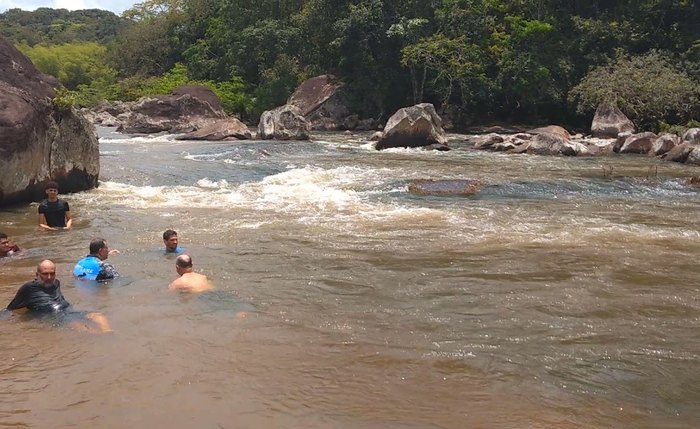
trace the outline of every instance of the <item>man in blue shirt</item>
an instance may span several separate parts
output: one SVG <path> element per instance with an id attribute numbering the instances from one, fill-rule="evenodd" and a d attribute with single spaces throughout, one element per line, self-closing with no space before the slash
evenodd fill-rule
<path id="1" fill-rule="evenodd" d="M 112 279 L 120 275 L 113 266 L 105 261 L 112 254 L 119 254 L 118 250 L 114 249 L 110 251 L 106 240 L 101 238 L 97 238 L 92 240 L 89 246 L 90 254 L 78 261 L 72 273 L 79 279 L 103 281 Z"/>
<path id="2" fill-rule="evenodd" d="M 163 240 L 165 247 L 166 253 L 182 253 L 185 249 L 178 246 L 178 236 L 176 231 L 169 229 L 163 233 Z"/>

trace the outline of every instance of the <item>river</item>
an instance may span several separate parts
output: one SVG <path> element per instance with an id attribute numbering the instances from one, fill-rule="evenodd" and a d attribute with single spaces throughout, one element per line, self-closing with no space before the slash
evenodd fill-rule
<path id="1" fill-rule="evenodd" d="M 38 231 L 35 202 L 0 211 L 0 228 L 27 250 L 26 256 L 0 259 L 0 305 L 6 305 L 22 283 L 32 278 L 37 262 L 46 257 L 55 260 L 64 295 L 76 309 L 103 312 L 115 332 L 97 335 L 59 323 L 8 314 L 0 315 L 0 428 L 44 427 L 293 428 L 696 428 L 700 419 L 700 267 L 700 193 L 683 179 L 699 172 L 696 168 L 633 155 L 602 158 L 569 158 L 498 154 L 471 150 L 452 134 L 452 152 L 405 150 L 374 151 L 365 136 L 319 133 L 312 142 L 181 142 L 169 136 L 134 137 L 100 129 L 101 185 L 95 190 L 60 196 L 70 203 L 75 222 L 71 233 Z M 175 277 L 174 258 L 162 252 L 162 231 L 174 228 L 198 271 L 212 278 L 216 291 L 194 297 L 166 290 Z M 122 254 L 109 257 L 123 277 L 103 287 L 72 280 L 70 271 L 94 237 L 103 237 Z M 416 196 L 406 191 L 412 179 L 479 179 L 485 186 L 473 197 Z"/>

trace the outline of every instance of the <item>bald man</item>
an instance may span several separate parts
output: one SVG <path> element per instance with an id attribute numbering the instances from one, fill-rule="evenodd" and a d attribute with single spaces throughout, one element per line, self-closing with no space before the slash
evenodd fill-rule
<path id="1" fill-rule="evenodd" d="M 184 292 L 194 292 L 194 293 L 207 291 L 212 289 L 210 282 L 206 276 L 193 271 L 193 265 L 192 258 L 188 255 L 181 255 L 176 258 L 176 272 L 181 276 L 169 285 L 169 290 L 178 290 Z"/>
<path id="2" fill-rule="evenodd" d="M 35 279 L 24 284 L 20 287 L 15 297 L 7 306 L 7 310 L 26 310 L 41 313 L 58 313 L 67 310 L 70 305 L 61 292 L 60 282 L 56 277 L 56 265 L 50 260 L 43 260 L 38 264 Z M 99 313 L 88 313 L 83 316 L 95 323 L 103 333 L 111 330 L 104 316 Z"/>

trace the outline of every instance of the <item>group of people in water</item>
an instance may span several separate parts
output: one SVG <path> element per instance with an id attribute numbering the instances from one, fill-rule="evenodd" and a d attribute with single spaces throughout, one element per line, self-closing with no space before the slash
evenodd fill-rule
<path id="1" fill-rule="evenodd" d="M 37 265 L 36 278 L 22 285 L 6 310 L 19 311 L 28 311 L 40 313 L 56 313 L 68 311 L 70 305 L 61 292 L 60 282 L 56 277 L 56 264 L 52 261 L 46 258 Z M 163 233 L 165 252 L 179 254 L 174 262 L 179 278 L 169 284 L 169 289 L 193 293 L 206 291 L 212 288 L 211 283 L 205 275 L 194 272 L 192 257 L 185 253 L 185 249 L 179 246 L 177 231 L 169 229 Z M 95 238 L 90 242 L 88 255 L 78 261 L 73 270 L 73 275 L 78 279 L 105 282 L 120 276 L 117 271 L 107 260 L 110 255 L 119 254 L 118 250 L 109 248 L 107 240 L 100 238 Z M 68 203 L 58 198 L 58 183 L 49 181 L 45 190 L 47 198 L 40 203 L 38 209 L 40 227 L 47 230 L 72 229 L 72 220 Z M 23 254 L 22 250 L 4 233 L 0 232 L 0 258 Z M 84 313 L 85 318 L 95 323 L 101 331 L 106 332 L 111 330 L 105 318 L 100 313 Z"/>

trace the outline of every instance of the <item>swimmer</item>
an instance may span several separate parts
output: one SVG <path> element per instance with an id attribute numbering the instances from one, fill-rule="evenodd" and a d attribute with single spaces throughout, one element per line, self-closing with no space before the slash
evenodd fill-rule
<path id="1" fill-rule="evenodd" d="M 185 249 L 178 246 L 178 235 L 176 231 L 169 229 L 164 232 L 162 236 L 165 247 L 165 253 L 182 253 Z"/>
<path id="2" fill-rule="evenodd" d="M 16 255 L 20 254 L 21 252 L 20 248 L 11 241 L 5 233 L 0 233 L 0 258 Z"/>
<path id="3" fill-rule="evenodd" d="M 90 254 L 78 261 L 73 271 L 74 276 L 80 279 L 101 281 L 114 279 L 120 275 L 113 266 L 105 261 L 111 255 L 121 253 L 115 249 L 110 250 L 107 241 L 101 238 L 95 238 L 90 242 L 89 249 Z"/>
<path id="4" fill-rule="evenodd" d="M 40 262 L 37 268 L 35 279 L 24 284 L 20 287 L 12 301 L 8 304 L 7 309 L 13 311 L 19 310 L 28 311 L 39 313 L 60 313 L 65 312 L 71 306 L 61 293 L 60 282 L 56 277 L 56 269 L 55 265 L 52 261 L 47 259 Z M 110 332 L 111 329 L 105 317 L 101 313 L 90 312 L 85 315 L 85 317 L 95 323 L 101 332 Z"/>
<path id="5" fill-rule="evenodd" d="M 47 183 L 45 190 L 47 198 L 40 203 L 38 208 L 39 218 L 39 226 L 44 229 L 51 230 L 65 229 L 69 231 L 72 227 L 72 219 L 68 202 L 58 199 L 58 182 L 52 181 Z"/>
<path id="6" fill-rule="evenodd" d="M 192 292 L 194 293 L 207 291 L 213 289 L 211 284 L 206 276 L 193 271 L 193 265 L 192 258 L 188 255 L 179 255 L 176 260 L 176 272 L 181 276 L 169 285 L 169 290 L 178 290 L 184 292 Z"/>

